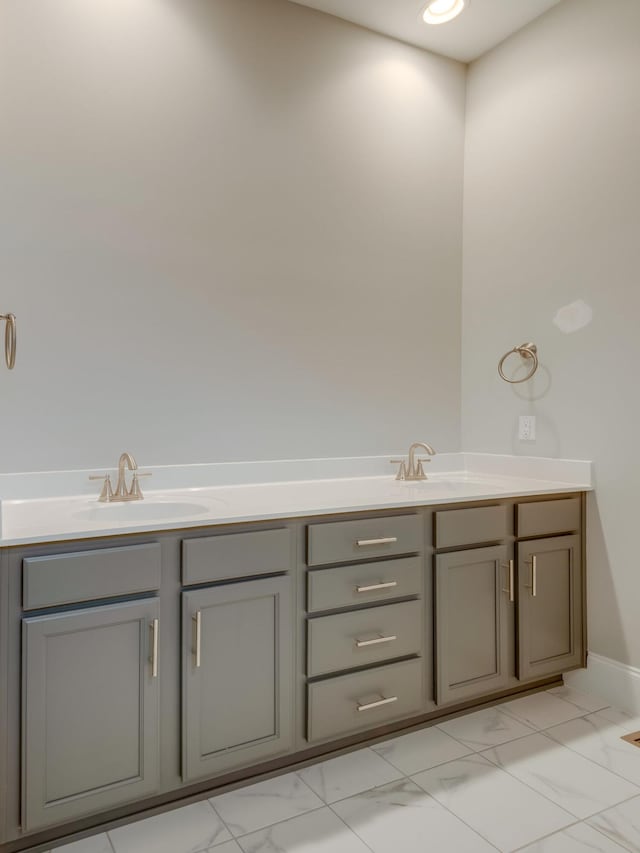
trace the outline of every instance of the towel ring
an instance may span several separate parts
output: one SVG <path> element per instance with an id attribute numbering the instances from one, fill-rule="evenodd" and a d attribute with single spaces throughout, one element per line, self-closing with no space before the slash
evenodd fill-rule
<path id="1" fill-rule="evenodd" d="M 14 314 L 10 313 L 8 315 L 0 314 L 0 319 L 6 321 L 5 334 L 5 358 L 8 370 L 12 370 L 15 366 L 17 341 L 16 324 L 16 318 Z"/>
<path id="2" fill-rule="evenodd" d="M 508 351 L 501 359 L 498 365 L 498 373 L 503 380 L 511 384 L 518 384 L 531 379 L 537 370 L 539 365 L 539 361 L 537 353 L 537 346 L 532 343 L 524 343 Z M 519 354 L 524 360 L 532 360 L 532 366 L 526 376 L 520 379 L 509 379 L 505 374 L 503 370 L 503 366 L 508 357 L 515 353 Z"/>

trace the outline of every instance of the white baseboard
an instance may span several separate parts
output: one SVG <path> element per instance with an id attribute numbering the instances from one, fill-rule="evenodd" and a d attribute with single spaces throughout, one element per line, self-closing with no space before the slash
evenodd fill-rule
<path id="1" fill-rule="evenodd" d="M 567 673 L 564 680 L 567 685 L 582 691 L 595 694 L 608 701 L 612 706 L 633 714 L 640 714 L 640 669 L 633 667 L 593 653 L 589 653 L 587 669 L 583 669 Z"/>

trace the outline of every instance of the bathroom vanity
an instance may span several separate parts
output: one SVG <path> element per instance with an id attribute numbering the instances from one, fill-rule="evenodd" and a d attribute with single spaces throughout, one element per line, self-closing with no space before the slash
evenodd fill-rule
<path id="1" fill-rule="evenodd" d="M 557 681 L 564 672 L 585 664 L 584 569 L 585 494 L 582 490 L 488 498 L 427 501 L 375 510 L 313 513 L 245 522 L 144 530 L 138 533 L 7 545 L 0 558 L 0 852 L 7 853 L 311 759 L 482 703 Z"/>

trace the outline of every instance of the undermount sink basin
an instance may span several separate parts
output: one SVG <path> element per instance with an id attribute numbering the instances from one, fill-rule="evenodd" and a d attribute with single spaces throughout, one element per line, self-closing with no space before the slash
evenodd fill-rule
<path id="1" fill-rule="evenodd" d="M 88 508 L 74 513 L 74 517 L 88 521 L 115 522 L 159 520 L 191 517 L 211 513 L 211 503 L 224 503 L 219 500 L 212 500 L 207 504 L 193 502 L 151 499 L 146 499 L 141 501 L 104 503 L 94 503 Z"/>

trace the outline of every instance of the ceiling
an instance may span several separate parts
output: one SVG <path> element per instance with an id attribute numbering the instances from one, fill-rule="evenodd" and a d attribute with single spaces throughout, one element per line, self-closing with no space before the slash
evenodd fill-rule
<path id="1" fill-rule="evenodd" d="M 558 3 L 561 0 L 470 0 L 469 6 L 459 17 L 448 23 L 435 26 L 425 25 L 420 14 L 426 4 L 426 0 L 290 0 L 301 5 L 316 9 L 431 51 L 464 62 L 470 62 L 489 50 Z"/>

